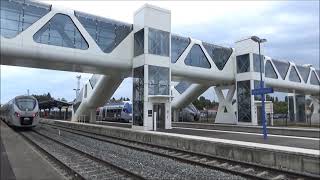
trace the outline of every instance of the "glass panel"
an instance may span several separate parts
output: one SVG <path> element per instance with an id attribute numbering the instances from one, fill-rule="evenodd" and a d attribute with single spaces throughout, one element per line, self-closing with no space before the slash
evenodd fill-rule
<path id="1" fill-rule="evenodd" d="M 316 72 L 318 76 L 319 78 L 320 76 L 320 70 L 316 70 Z"/>
<path id="2" fill-rule="evenodd" d="M 241 55 L 236 57 L 237 65 L 237 73 L 242 73 L 251 71 L 250 70 L 250 59 L 249 54 L 243 54 L 245 55 Z"/>
<path id="3" fill-rule="evenodd" d="M 300 66 L 296 66 L 302 78 L 306 83 L 307 81 L 309 76 L 310 68 L 308 67 Z"/>
<path id="4" fill-rule="evenodd" d="M 75 100 L 74 102 L 76 103 L 73 104 L 73 108 L 74 112 L 76 112 L 78 108 L 82 101 L 83 93 L 83 88 L 82 88 L 79 94 Z"/>
<path id="5" fill-rule="evenodd" d="M 139 126 L 143 126 L 143 121 L 144 103 L 144 66 L 139 66 L 141 67 L 134 68 L 133 73 L 133 125 Z"/>
<path id="6" fill-rule="evenodd" d="M 169 56 L 169 49 L 170 33 L 165 31 L 149 28 L 148 37 L 148 51 L 150 54 L 154 54 L 162 56 Z"/>
<path id="7" fill-rule="evenodd" d="M 233 51 L 232 48 L 226 48 L 203 42 L 204 43 L 202 43 L 204 47 L 207 51 L 210 56 L 216 65 L 219 70 L 222 70 L 229 59 Z"/>
<path id="8" fill-rule="evenodd" d="M 181 95 L 184 91 L 185 92 L 186 89 L 190 87 L 192 83 L 186 81 L 182 81 L 178 83 L 175 87 L 175 88 Z"/>
<path id="9" fill-rule="evenodd" d="M 276 79 L 278 79 L 278 77 L 273 67 L 271 62 L 268 60 L 266 61 L 265 70 L 265 77 Z"/>
<path id="10" fill-rule="evenodd" d="M 134 56 L 138 56 L 142 54 L 144 54 L 144 29 L 142 29 L 140 30 L 135 33 L 134 34 Z"/>
<path id="11" fill-rule="evenodd" d="M 39 43 L 58 46 L 66 47 L 78 49 L 85 49 L 89 48 L 87 43 L 69 16 L 61 14 L 57 14 L 48 22 L 33 36 L 34 40 L 35 41 Z"/>
<path id="12" fill-rule="evenodd" d="M 23 111 L 29 110 L 30 111 L 34 109 L 36 105 L 36 100 L 31 98 L 18 98 L 14 101 L 16 101 L 16 104 L 19 109 Z"/>
<path id="13" fill-rule="evenodd" d="M 315 72 L 313 71 L 311 75 L 310 83 L 313 85 L 320 85 L 320 83 L 316 76 Z"/>
<path id="14" fill-rule="evenodd" d="M 238 81 L 237 84 L 237 93 L 238 111 L 238 121 L 241 122 L 251 122 L 251 95 L 250 84 L 250 80 L 246 81 Z"/>
<path id="15" fill-rule="evenodd" d="M 195 44 L 191 49 L 185 60 L 185 64 L 191 66 L 206 68 L 210 69 L 211 67 L 210 63 L 209 62 L 204 53 L 199 45 Z"/>
<path id="16" fill-rule="evenodd" d="M 87 83 L 84 88 L 84 98 L 87 98 Z"/>
<path id="17" fill-rule="evenodd" d="M 275 66 L 282 78 L 283 79 L 285 79 L 287 73 L 290 65 L 289 62 L 280 61 L 276 60 L 272 60 Z"/>
<path id="18" fill-rule="evenodd" d="M 12 38 L 16 36 L 21 32 L 26 29 L 50 11 L 50 6 L 44 4 L 27 1 L 20 1 L 14 0 L 16 1 L 1 0 L 1 4 L 0 8 L 1 14 L 0 19 L 1 23 L 0 30 L 1 36 L 5 37 L 6 38 Z"/>
<path id="19" fill-rule="evenodd" d="M 260 63 L 260 59 L 258 54 L 253 54 L 253 68 L 254 72 L 260 72 Z M 262 73 L 264 73 L 264 63 L 261 64 L 262 66 Z M 264 62 L 264 57 L 265 56 L 261 55 L 261 61 Z"/>
<path id="20" fill-rule="evenodd" d="M 131 24 L 128 24 L 121 22 L 95 16 L 80 12 L 75 12 L 75 15 L 90 35 L 96 42 L 100 48 L 103 52 L 108 53 L 112 52 L 128 35 L 132 30 L 133 29 Z"/>
<path id="21" fill-rule="evenodd" d="M 295 82 L 301 82 L 301 79 L 300 79 L 296 70 L 295 67 L 292 67 L 289 75 L 289 80 Z"/>
<path id="22" fill-rule="evenodd" d="M 254 89 L 259 89 L 260 87 L 260 81 L 256 80 L 254 80 Z M 254 95 L 254 99 L 257 101 L 261 101 L 261 95 Z"/>
<path id="23" fill-rule="evenodd" d="M 92 75 L 92 76 L 89 80 L 90 84 L 92 88 L 93 89 L 98 81 L 100 77 L 100 75 L 96 74 Z"/>
<path id="24" fill-rule="evenodd" d="M 183 37 L 175 35 L 171 35 L 171 61 L 172 63 L 176 63 L 179 58 L 185 50 L 190 43 L 190 39 L 188 38 Z"/>
<path id="25" fill-rule="evenodd" d="M 170 86 L 169 75 L 170 75 L 169 68 L 149 65 L 148 75 L 149 75 L 148 85 L 149 95 L 169 95 L 169 90 Z"/>
<path id="26" fill-rule="evenodd" d="M 298 122 L 305 122 L 306 120 L 305 114 L 305 110 L 306 102 L 305 95 L 296 95 L 296 109 L 297 109 L 296 113 L 296 117 Z"/>

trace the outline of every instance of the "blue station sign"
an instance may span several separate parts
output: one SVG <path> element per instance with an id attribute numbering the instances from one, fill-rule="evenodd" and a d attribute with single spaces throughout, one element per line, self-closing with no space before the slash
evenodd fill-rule
<path id="1" fill-rule="evenodd" d="M 252 91 L 252 95 L 258 95 L 272 93 L 274 92 L 273 88 L 260 88 L 256 89 L 253 89 Z"/>

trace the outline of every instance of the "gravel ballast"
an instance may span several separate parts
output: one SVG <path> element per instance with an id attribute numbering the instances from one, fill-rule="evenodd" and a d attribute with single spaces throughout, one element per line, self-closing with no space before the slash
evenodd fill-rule
<path id="1" fill-rule="evenodd" d="M 48 127 L 42 126 L 35 129 L 38 130 L 37 131 L 78 149 L 84 152 L 89 153 L 99 158 L 131 171 L 142 175 L 148 179 L 246 179 L 242 177 L 220 171 L 180 162 L 175 160 L 150 153 L 136 150 L 106 142 L 74 134 L 61 130 L 59 136 L 59 130 Z"/>

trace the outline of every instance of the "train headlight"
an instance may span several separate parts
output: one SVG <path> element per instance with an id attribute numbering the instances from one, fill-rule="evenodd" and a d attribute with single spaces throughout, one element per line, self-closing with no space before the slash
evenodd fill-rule
<path id="1" fill-rule="evenodd" d="M 33 114 L 33 118 L 34 117 L 38 116 L 38 112 L 37 112 Z"/>
<path id="2" fill-rule="evenodd" d="M 16 117 L 20 117 L 20 114 L 17 112 L 14 113 Z"/>

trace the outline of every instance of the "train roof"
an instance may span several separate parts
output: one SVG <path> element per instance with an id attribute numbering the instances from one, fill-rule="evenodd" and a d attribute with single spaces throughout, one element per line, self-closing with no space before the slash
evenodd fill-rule
<path id="1" fill-rule="evenodd" d="M 25 98 L 29 98 L 36 99 L 34 96 L 26 95 L 20 95 L 18 96 L 17 96 L 13 99 Z"/>

